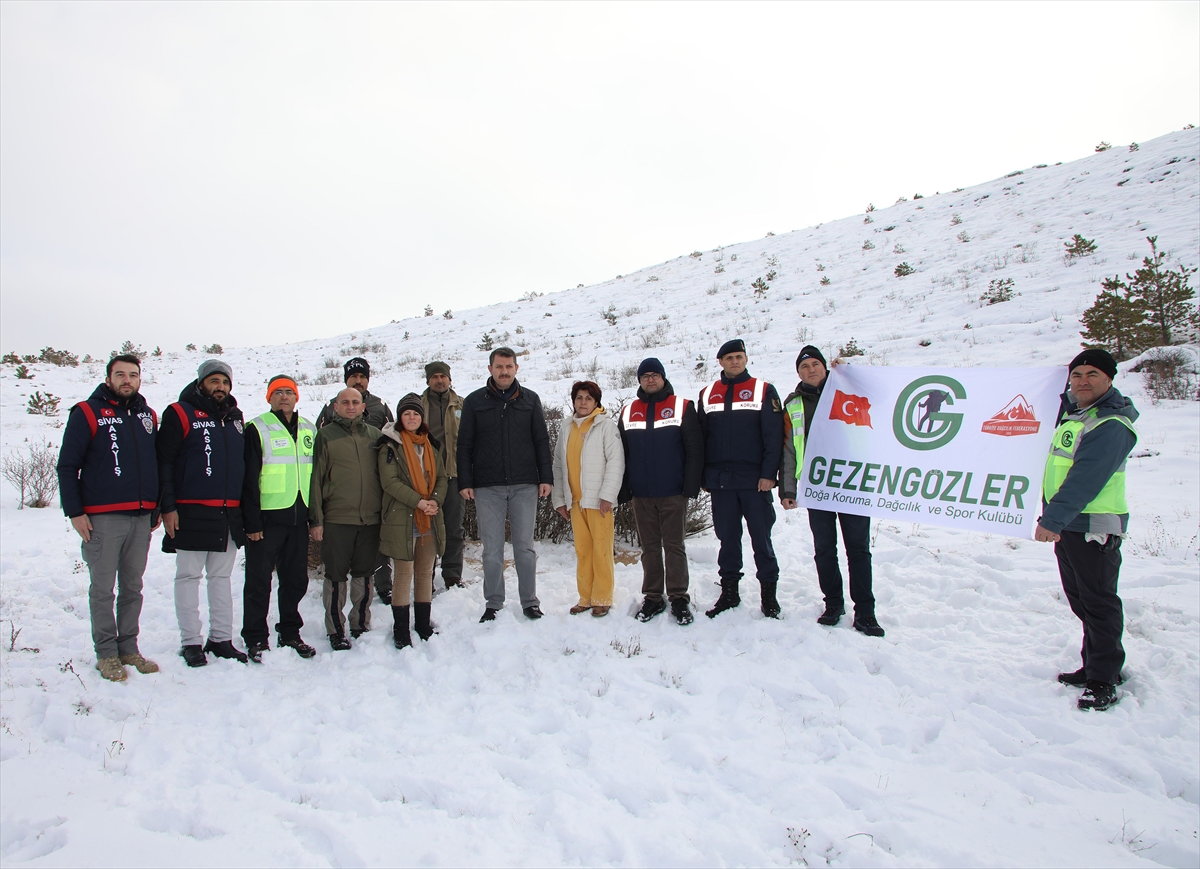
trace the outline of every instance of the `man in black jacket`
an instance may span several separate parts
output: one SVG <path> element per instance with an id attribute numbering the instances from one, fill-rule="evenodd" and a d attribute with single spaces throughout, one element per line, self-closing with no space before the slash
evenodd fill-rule
<path id="1" fill-rule="evenodd" d="M 250 660 L 261 664 L 263 653 L 270 649 L 267 622 L 270 600 L 272 569 L 278 576 L 279 645 L 293 648 L 303 659 L 315 656 L 315 649 L 301 640 L 300 630 L 304 622 L 297 609 L 308 588 L 308 505 L 316 428 L 294 411 L 299 395 L 295 380 L 285 375 L 277 375 L 268 382 L 267 395 L 270 411 L 249 422 L 244 447 L 245 472 L 241 504 L 246 538 L 243 635 Z"/>
<path id="2" fill-rule="evenodd" d="M 370 364 L 364 357 L 354 357 L 344 363 L 344 381 L 347 387 L 355 388 L 361 395 L 364 405 L 362 417 L 363 422 L 380 430 L 389 422 L 394 422 L 395 418 L 388 404 L 369 391 Z M 382 603 L 390 605 L 392 582 L 391 560 L 380 552 L 372 583 Z M 322 410 L 315 423 L 318 429 L 337 421 L 336 396 Z"/>
<path id="3" fill-rule="evenodd" d="M 703 436 L 693 402 L 675 395 L 661 362 L 653 357 L 643 360 L 638 369 L 639 388 L 636 399 L 623 407 L 619 422 L 626 460 L 625 494 L 631 496 L 642 552 L 644 602 L 636 616 L 641 621 L 648 621 L 667 609 L 664 590 L 676 621 L 683 626 L 692 622 L 689 593 L 689 575 L 684 539 L 688 499 L 698 496 L 704 462 Z"/>
<path id="4" fill-rule="evenodd" d="M 138 650 L 139 619 L 143 601 L 142 587 L 152 531 L 158 527 L 158 476 L 154 450 L 157 416 L 140 394 L 140 361 L 135 355 L 118 355 L 108 362 L 106 377 L 88 399 L 72 407 L 65 429 L 57 467 L 62 508 L 82 540 L 81 553 L 90 573 L 89 601 L 92 632 L 99 673 L 109 681 L 125 681 L 127 664 L 144 674 L 158 672 L 158 664 L 144 658 Z M 117 588 L 114 618 L 114 583 Z"/>
<path id="5" fill-rule="evenodd" d="M 211 358 L 200 364 L 197 379 L 184 388 L 177 403 L 171 405 L 164 414 L 156 445 L 164 537 L 163 552 L 176 553 L 175 605 L 182 638 L 181 653 L 189 667 L 206 665 L 206 652 L 245 663 L 248 657 L 232 644 L 233 616 L 230 578 L 236 559 L 237 548 L 246 544 L 240 507 L 244 472 L 243 416 L 231 394 L 232 372 L 228 364 Z M 205 575 L 209 608 L 209 638 L 203 648 L 198 589 Z"/>
<path id="6" fill-rule="evenodd" d="M 549 497 L 553 481 L 552 461 L 543 407 L 537 394 L 520 386 L 516 379 L 518 368 L 515 351 L 503 346 L 492 351 L 489 360 L 489 378 L 486 386 L 468 395 L 464 402 L 457 443 L 458 488 L 462 498 L 475 501 L 479 531 L 483 546 L 484 590 L 487 605 L 479 622 L 493 621 L 505 600 L 503 565 L 506 518 L 509 524 L 523 612 L 529 620 L 543 617 L 536 591 L 536 554 L 533 539 L 538 497 Z"/>
<path id="7" fill-rule="evenodd" d="M 839 569 L 837 551 L 837 529 L 840 524 L 849 572 L 850 595 L 855 609 L 853 628 L 868 636 L 883 637 L 884 629 L 877 623 L 872 586 L 872 568 L 870 548 L 870 517 L 809 508 L 807 512 L 814 541 L 815 560 L 819 583 L 825 602 L 825 610 L 818 620 L 820 625 L 835 626 L 845 612 L 842 574 Z M 810 345 L 803 347 L 795 364 L 801 381 L 785 402 L 787 435 L 780 478 L 781 502 L 786 511 L 797 508 L 797 476 L 802 468 L 804 444 L 828 376 L 825 359 L 818 348 Z"/>
<path id="8" fill-rule="evenodd" d="M 771 490 L 775 485 L 782 453 L 783 435 L 782 407 L 773 384 L 752 377 L 747 369 L 748 358 L 743 340 L 736 339 L 726 342 L 717 353 L 723 373 L 719 380 L 703 389 L 697 404 L 705 445 L 704 488 L 711 493 L 714 529 L 720 541 L 718 560 L 722 591 L 718 601 L 705 614 L 711 618 L 740 604 L 739 582 L 742 575 L 742 519 L 750 533 L 761 594 L 761 612 L 772 619 L 781 616 L 777 599 L 778 565 L 770 536 L 775 519 Z"/>

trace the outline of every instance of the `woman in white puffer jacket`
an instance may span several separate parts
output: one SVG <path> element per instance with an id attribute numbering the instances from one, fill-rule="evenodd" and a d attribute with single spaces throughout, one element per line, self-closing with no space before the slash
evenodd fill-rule
<path id="1" fill-rule="evenodd" d="M 561 515 L 571 521 L 577 559 L 578 603 L 569 611 L 576 615 L 590 609 L 595 617 L 605 616 L 611 607 L 614 587 L 614 507 L 621 487 L 624 473 L 624 450 L 617 426 L 601 405 L 602 391 L 595 382 L 581 381 L 574 384 L 571 391 L 574 416 L 563 420 L 555 453 L 552 504 Z"/>

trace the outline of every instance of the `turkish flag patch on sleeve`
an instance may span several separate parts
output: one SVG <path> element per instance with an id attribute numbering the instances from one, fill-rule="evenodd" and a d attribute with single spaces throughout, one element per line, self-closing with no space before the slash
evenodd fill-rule
<path id="1" fill-rule="evenodd" d="M 836 389 L 829 416 L 830 419 L 842 421 L 852 425 L 872 427 L 869 414 L 870 406 L 869 400 L 865 397 L 845 393 Z"/>

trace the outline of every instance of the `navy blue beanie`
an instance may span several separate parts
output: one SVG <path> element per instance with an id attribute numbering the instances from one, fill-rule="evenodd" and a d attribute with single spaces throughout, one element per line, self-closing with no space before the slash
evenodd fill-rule
<path id="1" fill-rule="evenodd" d="M 639 379 L 644 375 L 648 373 L 657 373 L 665 379 L 665 370 L 660 360 L 654 357 L 648 357 L 640 363 L 637 373 Z"/>
<path id="2" fill-rule="evenodd" d="M 733 339 L 722 344 L 716 356 L 718 360 L 731 353 L 739 352 L 746 353 L 745 342 L 741 339 Z"/>

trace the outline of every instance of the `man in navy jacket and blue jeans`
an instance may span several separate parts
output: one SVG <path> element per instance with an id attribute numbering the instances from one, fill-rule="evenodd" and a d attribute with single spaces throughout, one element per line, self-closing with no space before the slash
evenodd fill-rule
<path id="1" fill-rule="evenodd" d="M 138 640 L 143 581 L 152 531 L 160 524 L 157 508 L 158 479 L 155 452 L 156 415 L 140 394 L 140 359 L 131 355 L 118 355 L 108 362 L 105 380 L 89 399 L 73 406 L 64 433 L 57 469 L 62 507 L 82 541 L 81 551 L 90 573 L 89 602 L 93 638 L 100 675 L 113 682 L 126 680 L 125 665 L 134 666 L 141 674 L 158 672 L 159 667 L 139 654 Z"/>
<path id="2" fill-rule="evenodd" d="M 705 443 L 704 487 L 711 494 L 714 529 L 720 542 L 718 561 L 722 592 L 716 604 L 705 614 L 711 618 L 740 604 L 739 582 L 742 574 L 742 520 L 750 533 L 761 594 L 761 611 L 768 617 L 777 618 L 781 615 L 776 593 L 779 571 L 770 535 L 775 519 L 771 490 L 776 482 L 782 455 L 784 428 L 782 408 L 775 386 L 749 375 L 744 341 L 737 339 L 724 343 L 717 354 L 723 372 L 721 378 L 701 391 L 697 406 Z"/>
<path id="3" fill-rule="evenodd" d="M 644 602 L 635 617 L 646 622 L 665 611 L 669 597 L 672 614 L 680 625 L 690 624 L 693 619 L 690 607 L 688 566 L 684 540 L 688 499 L 698 496 L 704 461 L 703 437 L 693 402 L 676 395 L 659 360 L 653 357 L 643 360 L 638 369 L 639 388 L 636 398 L 623 408 L 619 422 L 626 458 L 626 471 L 622 499 L 631 496 L 642 552 Z"/>

